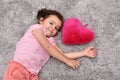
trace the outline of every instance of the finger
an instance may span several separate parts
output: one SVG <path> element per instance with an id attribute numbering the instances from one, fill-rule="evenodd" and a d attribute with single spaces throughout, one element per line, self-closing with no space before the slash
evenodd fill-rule
<path id="1" fill-rule="evenodd" d="M 76 64 L 75 65 L 79 67 L 80 65 L 80 61 L 76 61 Z"/>
<path id="2" fill-rule="evenodd" d="M 76 65 L 80 66 L 80 62 L 76 64 Z"/>
<path id="3" fill-rule="evenodd" d="M 72 67 L 74 70 L 78 68 L 78 65 L 76 64 L 75 63 Z"/>
<path id="4" fill-rule="evenodd" d="M 77 70 L 78 69 L 80 65 L 76 65 Z"/>
<path id="5" fill-rule="evenodd" d="M 94 54 L 95 57 L 97 55 L 97 51 L 95 51 Z"/>
<path id="6" fill-rule="evenodd" d="M 94 49 L 95 47 L 94 46 L 90 46 L 89 49 Z"/>
<path id="7" fill-rule="evenodd" d="M 77 69 L 78 69 L 80 65 L 80 64 L 77 63 L 74 65 L 76 70 Z"/>
<path id="8" fill-rule="evenodd" d="M 93 47 L 91 47 L 90 50 L 95 50 L 95 48 Z"/>
<path id="9" fill-rule="evenodd" d="M 96 50 L 97 52 L 97 48 L 93 47 L 95 46 L 90 46 L 89 49 L 92 50 Z"/>
<path id="10" fill-rule="evenodd" d="M 96 50 L 94 50 L 92 54 L 93 57 L 96 57 L 97 53 L 96 55 Z"/>
<path id="11" fill-rule="evenodd" d="M 97 53 L 97 49 L 95 49 L 94 52 L 95 56 Z"/>
<path id="12" fill-rule="evenodd" d="M 79 67 L 79 65 L 75 65 L 75 69 L 78 69 Z"/>
<path id="13" fill-rule="evenodd" d="M 75 71 L 76 67 L 75 66 L 72 67 Z"/>

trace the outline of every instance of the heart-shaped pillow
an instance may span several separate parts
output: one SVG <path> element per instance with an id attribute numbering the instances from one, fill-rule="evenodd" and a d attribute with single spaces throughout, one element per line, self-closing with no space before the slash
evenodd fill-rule
<path id="1" fill-rule="evenodd" d="M 63 26 L 62 33 L 62 40 L 64 44 L 86 44 L 93 40 L 94 36 L 94 35 L 93 31 L 89 29 L 86 27 L 88 25 L 84 26 L 83 26 L 81 22 L 76 18 L 70 18 L 66 20 Z"/>

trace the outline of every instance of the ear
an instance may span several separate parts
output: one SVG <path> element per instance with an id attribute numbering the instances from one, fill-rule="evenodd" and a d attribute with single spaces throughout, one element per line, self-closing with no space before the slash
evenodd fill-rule
<path id="1" fill-rule="evenodd" d="M 40 25 L 44 19 L 45 18 L 41 17 L 40 16 L 39 20 Z"/>

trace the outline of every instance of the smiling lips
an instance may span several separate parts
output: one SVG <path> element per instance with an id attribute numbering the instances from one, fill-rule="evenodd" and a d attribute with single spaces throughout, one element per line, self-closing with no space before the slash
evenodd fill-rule
<path id="1" fill-rule="evenodd" d="M 53 29 L 52 31 L 49 27 L 48 30 L 52 33 L 53 33 Z"/>

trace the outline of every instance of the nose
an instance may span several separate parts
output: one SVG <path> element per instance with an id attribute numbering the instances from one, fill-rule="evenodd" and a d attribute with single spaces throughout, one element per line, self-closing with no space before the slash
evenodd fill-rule
<path id="1" fill-rule="evenodd" d="M 52 26 L 52 30 L 55 30 L 55 26 Z"/>
<path id="2" fill-rule="evenodd" d="M 48 29 L 53 33 L 55 30 L 54 26 L 52 26 Z"/>

